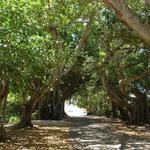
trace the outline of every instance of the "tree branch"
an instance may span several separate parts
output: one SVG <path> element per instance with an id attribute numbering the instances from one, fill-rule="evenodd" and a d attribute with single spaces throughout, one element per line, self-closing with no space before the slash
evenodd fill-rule
<path id="1" fill-rule="evenodd" d="M 148 70 L 143 73 L 144 74 L 139 75 L 135 75 L 131 77 L 125 79 L 121 79 L 119 82 L 119 86 L 122 94 L 125 95 L 127 90 L 127 85 L 131 83 L 133 81 L 137 80 L 141 80 L 146 77 L 149 76 L 150 76 L 150 70 Z"/>
<path id="2" fill-rule="evenodd" d="M 90 31 L 92 23 L 94 19 L 95 13 L 97 13 L 92 11 L 90 15 L 89 20 L 86 25 L 85 29 L 82 34 L 81 38 L 77 47 L 79 50 L 83 50 L 85 47 L 86 46 Z"/>
<path id="3" fill-rule="evenodd" d="M 129 110 L 131 106 L 128 104 L 128 102 L 122 99 L 116 95 L 113 89 L 109 86 L 106 75 L 105 74 L 104 72 L 102 75 L 101 73 L 101 78 L 104 90 L 106 91 L 111 100 L 112 101 L 118 106 L 119 106 L 125 110 Z"/>
<path id="4" fill-rule="evenodd" d="M 126 0 L 103 0 L 104 3 L 117 13 L 118 17 L 122 20 L 129 26 L 138 33 L 141 38 L 145 41 L 149 43 L 150 43 L 150 25 L 149 25 L 142 23 L 142 22 L 138 16 L 131 10 L 125 1 Z"/>

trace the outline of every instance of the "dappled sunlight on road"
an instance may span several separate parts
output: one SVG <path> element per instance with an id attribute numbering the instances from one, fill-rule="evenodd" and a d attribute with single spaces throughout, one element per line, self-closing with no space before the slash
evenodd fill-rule
<path id="1" fill-rule="evenodd" d="M 114 120 L 104 117 L 89 116 L 85 116 L 83 117 L 73 117 L 72 120 L 71 136 L 71 140 L 73 144 L 73 149 L 76 150 L 144 150 L 150 150 L 150 136 L 144 136 L 143 133 L 139 133 L 138 131 L 132 131 L 134 130 L 128 128 L 122 123 L 118 120 Z M 146 132 L 149 132 L 148 128 Z M 143 132 L 146 134 L 144 130 Z"/>

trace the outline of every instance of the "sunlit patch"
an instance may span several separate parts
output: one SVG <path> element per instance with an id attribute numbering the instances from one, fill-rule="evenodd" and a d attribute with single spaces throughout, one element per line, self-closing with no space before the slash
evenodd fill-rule
<path id="1" fill-rule="evenodd" d="M 120 149 L 121 145 L 122 144 L 110 145 L 100 144 L 97 144 L 93 145 L 89 145 L 88 148 L 91 149 L 95 150 L 99 150 L 103 148 L 107 149 L 106 148 L 113 150 L 113 149 L 118 150 Z"/>
<path id="2" fill-rule="evenodd" d="M 65 105 L 65 111 L 68 116 L 85 116 L 87 113 L 86 109 L 82 108 L 79 108 L 78 106 L 71 104 L 70 104 L 66 102 Z"/>

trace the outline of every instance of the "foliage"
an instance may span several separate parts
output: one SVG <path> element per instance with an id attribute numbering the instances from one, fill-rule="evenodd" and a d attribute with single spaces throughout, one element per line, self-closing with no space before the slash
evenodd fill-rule
<path id="1" fill-rule="evenodd" d="M 14 121 L 18 119 L 17 118 L 20 116 L 21 112 L 22 101 L 23 103 L 22 98 L 20 95 L 11 93 L 8 95 L 7 107 L 7 111 L 6 115 L 7 113 L 6 120 L 9 120 L 10 117 L 10 120 Z"/>
<path id="2" fill-rule="evenodd" d="M 9 122 L 11 124 L 18 123 L 19 122 L 19 118 L 15 116 L 14 117 L 10 117 Z"/>
<path id="3" fill-rule="evenodd" d="M 111 115 L 111 109 L 110 104 L 108 100 L 108 98 L 105 92 L 101 90 L 97 90 L 97 91 L 93 89 L 90 89 L 90 87 L 85 90 L 77 94 L 79 95 L 75 96 L 76 102 L 77 105 L 82 108 L 86 108 L 87 112 L 87 114 L 92 115 L 98 115 L 102 116 L 102 115 L 110 117 Z"/>

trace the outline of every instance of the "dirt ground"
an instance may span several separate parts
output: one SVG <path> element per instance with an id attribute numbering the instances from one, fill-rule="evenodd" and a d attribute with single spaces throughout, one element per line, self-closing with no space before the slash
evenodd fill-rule
<path id="1" fill-rule="evenodd" d="M 147 127 L 143 126 L 127 126 L 122 123 L 118 120 L 109 119 L 104 117 L 88 116 L 82 117 L 73 117 L 68 120 L 60 121 L 33 121 L 35 126 L 34 128 L 18 130 L 19 129 L 12 129 L 7 127 L 7 131 L 8 139 L 5 143 L 0 143 L 0 150 L 150 150 L 150 129 L 147 124 Z"/>
<path id="2" fill-rule="evenodd" d="M 68 150 L 72 149 L 69 139 L 70 123 L 69 123 L 65 121 L 34 121 L 34 128 L 28 129 L 24 129 L 20 130 L 16 129 L 15 130 L 10 129 L 8 130 L 7 128 L 7 132 L 8 140 L 5 142 L 7 143 L 0 143 L 0 150 L 62 150 Z"/>

